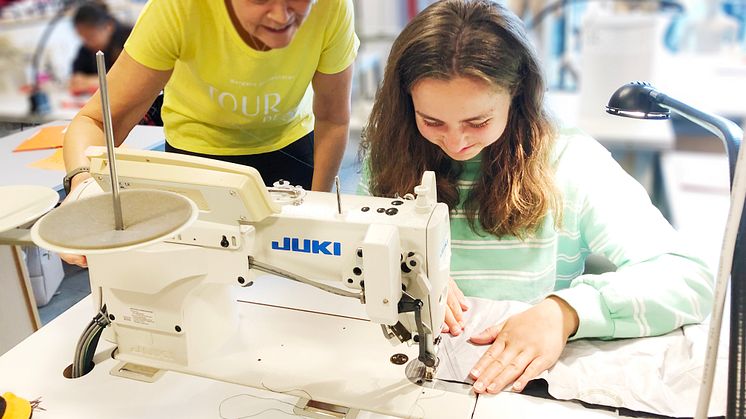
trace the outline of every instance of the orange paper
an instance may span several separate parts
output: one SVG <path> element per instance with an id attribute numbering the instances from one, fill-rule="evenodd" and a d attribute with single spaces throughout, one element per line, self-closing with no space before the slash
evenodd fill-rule
<path id="1" fill-rule="evenodd" d="M 27 166 L 33 168 L 49 170 L 55 170 L 59 171 L 64 172 L 65 170 L 63 155 L 63 149 L 57 149 L 52 155 L 46 158 L 38 160 L 34 162 L 28 164 Z"/>
<path id="2" fill-rule="evenodd" d="M 67 128 L 64 124 L 60 126 L 44 127 L 36 134 L 22 143 L 13 150 L 16 152 L 60 148 L 63 146 L 63 142 L 64 134 Z"/>

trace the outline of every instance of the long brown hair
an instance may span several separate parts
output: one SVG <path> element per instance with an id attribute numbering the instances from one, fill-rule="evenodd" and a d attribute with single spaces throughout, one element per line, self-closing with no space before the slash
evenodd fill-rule
<path id="1" fill-rule="evenodd" d="M 504 7 L 487 0 L 445 0 L 434 3 L 415 17 L 395 40 L 388 59 L 382 84 L 377 93 L 372 112 L 363 135 L 362 153 L 367 154 L 371 194 L 382 196 L 403 195 L 412 191 L 420 180 L 424 170 L 436 171 L 439 199 L 453 209 L 459 202 L 457 183 L 463 164 L 453 160 L 437 146 L 426 140 L 417 129 L 412 99 L 410 93 L 414 83 L 425 78 L 449 80 L 459 77 L 477 78 L 510 92 L 512 97 L 506 129 L 500 138 L 482 151 L 481 173 L 463 205 L 472 230 L 476 231 L 477 218 L 483 230 L 497 236 L 508 234 L 519 237 L 536 232 L 548 211 L 561 212 L 561 199 L 554 184 L 550 156 L 556 130 L 543 105 L 545 85 L 538 59 L 517 17 Z"/>

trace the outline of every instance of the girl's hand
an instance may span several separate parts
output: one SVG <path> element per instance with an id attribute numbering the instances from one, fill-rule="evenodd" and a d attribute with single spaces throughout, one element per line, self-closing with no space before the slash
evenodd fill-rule
<path id="1" fill-rule="evenodd" d="M 469 309 L 463 293 L 452 278 L 449 278 L 447 302 L 446 308 L 445 323 L 442 328 L 442 332 L 449 333 L 454 336 L 460 335 L 464 327 L 463 312 Z"/>
<path id="2" fill-rule="evenodd" d="M 503 323 L 489 328 L 478 334 L 471 337 L 470 341 L 476 344 L 491 344 L 490 348 L 483 355 L 469 374 L 475 381 L 473 388 L 476 393 L 498 393 L 511 384 L 514 391 L 522 391 L 528 381 L 534 378 L 555 364 L 564 349 L 567 339 L 576 332 L 579 322 L 576 311 L 560 297 L 550 296 L 532 308 L 511 317 Z"/>

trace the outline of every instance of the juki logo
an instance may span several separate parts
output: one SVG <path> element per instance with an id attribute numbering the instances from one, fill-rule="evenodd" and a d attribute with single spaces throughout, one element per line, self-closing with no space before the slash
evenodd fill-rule
<path id="1" fill-rule="evenodd" d="M 319 254 L 338 256 L 341 256 L 341 243 L 339 242 L 313 240 L 311 239 L 302 239 L 294 237 L 284 237 L 281 243 L 277 241 L 272 241 L 271 245 L 273 250 L 280 250 L 304 253 Z"/>

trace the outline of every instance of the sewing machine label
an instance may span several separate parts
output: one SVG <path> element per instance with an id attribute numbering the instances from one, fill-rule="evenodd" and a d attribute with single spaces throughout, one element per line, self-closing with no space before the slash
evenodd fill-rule
<path id="1" fill-rule="evenodd" d="M 124 321 L 129 321 L 137 324 L 148 325 L 152 325 L 155 323 L 153 311 L 130 307 L 130 316 L 125 315 L 123 318 Z"/>
<path id="2" fill-rule="evenodd" d="M 341 256 L 341 243 L 339 242 L 314 240 L 310 239 L 302 239 L 295 237 L 283 237 L 282 242 L 276 241 L 272 241 L 271 245 L 273 250 L 278 250 L 304 253 L 319 254 L 337 256 Z"/>

